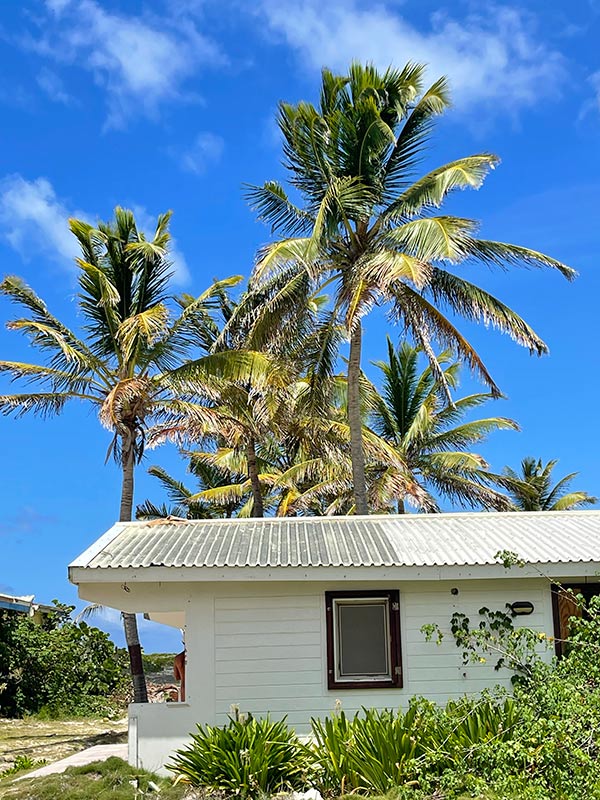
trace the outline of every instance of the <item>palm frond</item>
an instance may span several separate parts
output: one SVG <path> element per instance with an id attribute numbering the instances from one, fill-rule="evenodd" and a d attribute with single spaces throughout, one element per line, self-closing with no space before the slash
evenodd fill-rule
<path id="1" fill-rule="evenodd" d="M 468 244 L 468 251 L 470 256 L 487 264 L 499 266 L 505 268 L 512 266 L 520 267 L 548 268 L 555 269 L 570 281 L 577 277 L 577 272 L 563 263 L 540 252 L 521 246 L 501 242 L 479 239 L 473 239 Z"/>
<path id="2" fill-rule="evenodd" d="M 448 383 L 443 376 L 443 372 L 432 351 L 429 342 L 429 336 L 432 336 L 445 347 L 449 348 L 466 362 L 473 372 L 478 373 L 484 382 L 490 389 L 494 397 L 501 397 L 501 392 L 476 351 L 451 322 L 434 306 L 423 297 L 404 284 L 397 283 L 390 291 L 394 303 L 393 312 L 397 319 L 407 327 L 425 350 L 437 380 L 443 385 Z"/>
<path id="3" fill-rule="evenodd" d="M 0 395 L 0 413 L 7 415 L 13 414 L 18 418 L 29 412 L 44 418 L 59 414 L 63 409 L 65 404 L 78 396 L 71 392 L 50 392 L 48 393 L 28 393 L 5 395 Z M 92 399 L 87 396 L 81 394 L 78 399 Z"/>
<path id="4" fill-rule="evenodd" d="M 383 221 L 401 221 L 421 213 L 426 209 L 434 207 L 439 208 L 443 203 L 449 193 L 457 189 L 471 188 L 476 189 L 480 188 L 489 171 L 499 163 L 498 157 L 488 153 L 482 153 L 459 159 L 441 166 L 419 179 L 408 188 L 383 211 L 382 216 Z"/>
<path id="5" fill-rule="evenodd" d="M 482 322 L 486 325 L 491 325 L 504 333 L 508 333 L 515 342 L 530 349 L 530 352 L 542 355 L 548 351 L 547 346 L 529 325 L 514 311 L 481 288 L 439 268 L 434 268 L 427 290 L 435 301 L 449 307 L 454 311 L 469 320 Z"/>
<path id="6" fill-rule="evenodd" d="M 448 430 L 428 436 L 427 446 L 434 449 L 465 447 L 483 441 L 491 433 L 497 430 L 520 430 L 519 425 L 512 419 L 501 417 L 481 419 L 468 422 L 462 425 L 453 427 Z"/>
<path id="7" fill-rule="evenodd" d="M 262 186 L 247 186 L 245 196 L 249 203 L 251 209 L 255 211 L 259 220 L 263 221 L 270 225 L 272 232 L 283 231 L 293 236 L 311 231 L 315 219 L 307 212 L 295 206 L 289 199 L 283 187 L 277 181 L 268 181 Z"/>
<path id="8" fill-rule="evenodd" d="M 422 217 L 404 223 L 386 233 L 381 237 L 385 245 L 418 259 L 422 262 L 435 262 L 446 261 L 452 263 L 459 263 L 472 253 L 473 234 L 477 231 L 478 224 L 471 219 L 439 215 L 441 216 Z"/>

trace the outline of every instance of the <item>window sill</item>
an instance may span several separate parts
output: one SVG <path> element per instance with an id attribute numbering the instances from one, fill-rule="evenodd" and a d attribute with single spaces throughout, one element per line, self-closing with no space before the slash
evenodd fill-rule
<path id="1" fill-rule="evenodd" d="M 337 691 L 349 689 L 397 689 L 402 688 L 402 681 L 400 680 L 395 681 L 391 680 L 385 681 L 345 681 L 339 682 L 332 680 L 328 680 L 328 689 Z"/>

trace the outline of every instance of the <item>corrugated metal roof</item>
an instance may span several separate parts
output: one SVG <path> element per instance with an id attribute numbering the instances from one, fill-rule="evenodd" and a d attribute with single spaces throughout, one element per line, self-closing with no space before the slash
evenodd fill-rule
<path id="1" fill-rule="evenodd" d="M 108 568 L 179 567 L 360 567 L 486 565 L 498 563 L 495 556 L 500 550 L 511 550 L 526 562 L 553 564 L 600 561 L 600 511 L 500 513 L 478 513 L 353 517 L 312 517 L 119 523 L 72 563 L 71 567 Z"/>

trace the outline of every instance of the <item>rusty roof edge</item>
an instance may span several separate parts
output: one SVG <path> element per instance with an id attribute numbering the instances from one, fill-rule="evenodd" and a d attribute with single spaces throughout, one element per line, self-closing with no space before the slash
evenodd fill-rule
<path id="1" fill-rule="evenodd" d="M 123 530 L 131 524 L 127 522 L 117 522 L 97 540 L 72 561 L 68 565 L 69 573 L 72 567 L 85 567 L 89 566 L 89 562 L 98 555 L 111 543 L 118 537 Z"/>

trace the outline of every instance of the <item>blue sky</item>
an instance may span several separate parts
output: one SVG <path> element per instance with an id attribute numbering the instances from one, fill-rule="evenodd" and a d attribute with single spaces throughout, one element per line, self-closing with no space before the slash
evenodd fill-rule
<path id="1" fill-rule="evenodd" d="M 66 217 L 108 218 L 115 204 L 131 206 L 146 227 L 158 213 L 172 208 L 177 289 L 200 293 L 214 277 L 250 272 L 255 249 L 268 238 L 268 231 L 256 222 L 242 197 L 241 184 L 283 177 L 274 114 L 278 100 L 316 100 L 321 65 L 344 71 L 351 59 L 373 60 L 380 67 L 412 60 L 430 63 L 429 78 L 447 74 L 453 87 L 454 107 L 440 122 L 423 169 L 472 152 L 493 151 L 503 160 L 479 191 L 452 197 L 449 211 L 482 219 L 484 235 L 541 249 L 575 267 L 581 276 L 570 286 L 559 275 L 537 271 L 490 272 L 482 268 L 470 276 L 524 315 L 550 346 L 551 355 L 537 360 L 499 333 L 464 325 L 509 400 L 497 402 L 493 412 L 516 418 L 523 432 L 498 434 L 481 450 L 496 470 L 527 455 L 560 459 L 559 473 L 580 470 L 579 487 L 600 496 L 600 439 L 595 405 L 600 388 L 598 351 L 600 142 L 600 0 L 529 0 L 523 3 L 434 2 L 430 0 L 370 3 L 353 0 L 266 0 L 149 0 L 145 3 L 122 0 L 27 0 L 1 3 L 0 16 L 0 272 L 23 276 L 61 319 L 77 327 L 73 257 L 77 252 L 66 226 Z M 74 602 L 77 595 L 66 579 L 66 564 L 111 525 L 118 513 L 119 475 L 113 464 L 103 465 L 109 437 L 89 410 L 74 406 L 53 421 L 0 419 L 3 446 L 0 529 L 0 590 Z M 383 316 L 375 314 L 366 322 L 366 360 L 381 358 L 388 326 Z M 34 361 L 35 353 L 2 326 L 0 341 L 1 358 Z M 147 651 L 178 646 L 178 641 L 146 623 L 142 632 Z M 148 461 L 182 473 L 176 454 L 167 450 L 150 452 Z M 136 499 L 162 499 L 152 480 L 140 470 Z M 0 322 L 12 318 L 12 310 L 4 300 L 0 305 Z M 121 641 L 116 619 L 102 623 Z M 466 375 L 463 389 L 473 388 Z"/>

